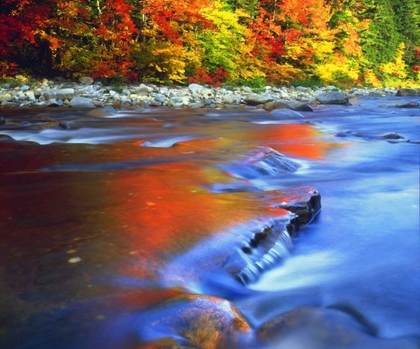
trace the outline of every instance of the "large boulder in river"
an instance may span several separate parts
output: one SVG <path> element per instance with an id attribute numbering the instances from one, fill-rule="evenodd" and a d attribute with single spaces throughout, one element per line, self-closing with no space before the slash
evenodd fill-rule
<path id="1" fill-rule="evenodd" d="M 396 96 L 420 96 L 420 89 L 405 88 L 401 88 L 397 90 Z"/>
<path id="2" fill-rule="evenodd" d="M 349 100 L 347 96 L 344 93 L 340 92 L 336 92 L 332 91 L 334 92 L 329 92 L 323 93 L 317 96 L 317 101 L 321 104 L 338 104 L 345 105 L 349 104 Z"/>
<path id="3" fill-rule="evenodd" d="M 269 112 L 279 109 L 293 109 L 291 106 L 281 101 L 276 101 L 274 102 L 268 102 L 264 104 L 263 109 Z"/>
<path id="4" fill-rule="evenodd" d="M 202 295 L 182 295 L 173 298 L 159 305 L 139 318 L 138 326 L 139 342 L 146 343 L 144 348 L 167 347 L 162 345 L 163 341 L 167 342 L 168 348 L 180 348 L 179 346 L 207 349 L 226 348 L 232 346 L 236 348 L 249 346 L 252 336 L 252 329 L 240 311 L 230 302 L 224 299 Z M 177 338 L 176 341 L 168 338 Z"/>
<path id="5" fill-rule="evenodd" d="M 302 307 L 289 312 L 283 315 L 274 318 L 268 321 L 259 328 L 257 332 L 257 340 L 261 341 L 260 346 L 267 349 L 282 348 L 290 348 L 290 343 L 299 343 L 298 348 L 322 349 L 327 348 L 342 349 L 349 348 L 378 349 L 414 349 L 418 348 L 419 342 L 419 338 L 407 337 L 390 339 L 380 338 L 376 337 L 376 329 L 360 314 L 356 311 L 344 311 L 337 309 L 327 309 L 312 307 Z"/>

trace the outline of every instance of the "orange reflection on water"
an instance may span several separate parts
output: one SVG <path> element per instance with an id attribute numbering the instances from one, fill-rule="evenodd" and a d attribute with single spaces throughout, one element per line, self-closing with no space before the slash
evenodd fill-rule
<path id="1" fill-rule="evenodd" d="M 246 132 L 247 141 L 252 141 L 258 144 L 270 146 L 272 148 L 288 156 L 316 160 L 320 160 L 325 158 L 326 153 L 333 145 L 321 139 L 323 134 L 315 129 L 313 126 L 304 124 L 272 124 L 268 125 L 263 125 L 259 128 L 255 128 Z"/>

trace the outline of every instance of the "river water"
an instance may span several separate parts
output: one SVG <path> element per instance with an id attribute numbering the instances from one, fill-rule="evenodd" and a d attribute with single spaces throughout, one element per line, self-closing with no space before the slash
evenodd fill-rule
<path id="1" fill-rule="evenodd" d="M 420 108 L 396 108 L 400 104 L 416 101 L 415 97 L 371 97 L 352 100 L 350 106 L 316 106 L 302 118 L 274 118 L 264 111 L 251 109 L 199 110 L 173 109 L 129 110 L 116 112 L 82 111 L 68 109 L 0 110 L 7 123 L 0 128 L 0 349 L 53 348 L 173 348 L 177 342 L 180 348 L 233 348 L 232 344 L 193 345 L 181 338 L 170 326 L 149 338 L 147 330 L 153 323 L 153 316 L 180 316 L 176 306 L 161 314 L 159 306 L 174 297 L 194 294 L 215 296 L 233 303 L 254 332 L 264 324 L 286 314 L 284 325 L 264 343 L 253 340 L 236 344 L 237 348 L 252 347 L 299 349 L 338 348 L 420 348 L 420 251 L 419 212 Z M 310 224 L 302 227 L 295 239 L 279 243 L 294 245 L 278 252 L 282 257 L 252 273 L 245 284 L 220 270 L 218 259 L 226 250 L 239 249 L 250 229 L 273 218 L 263 193 L 310 185 L 322 194 L 322 210 Z M 267 149 L 284 154 L 298 169 L 277 168 L 277 163 L 268 161 L 263 169 L 247 166 L 249 157 Z M 69 125 L 69 129 L 54 128 L 56 120 Z"/>

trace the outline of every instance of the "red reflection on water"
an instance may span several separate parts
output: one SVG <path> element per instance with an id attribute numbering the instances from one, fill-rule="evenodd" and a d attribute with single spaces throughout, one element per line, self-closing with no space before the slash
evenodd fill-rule
<path id="1" fill-rule="evenodd" d="M 270 124 L 260 128 L 253 129 L 246 133 L 246 136 L 252 141 L 259 144 L 268 146 L 288 156 L 317 160 L 323 159 L 327 150 L 331 148 L 331 144 L 319 139 L 323 134 L 310 125 L 302 124 Z"/>

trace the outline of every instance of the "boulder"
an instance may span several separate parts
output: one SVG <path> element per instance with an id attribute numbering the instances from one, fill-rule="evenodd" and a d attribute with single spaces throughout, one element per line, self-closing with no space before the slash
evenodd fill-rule
<path id="1" fill-rule="evenodd" d="M 295 107 L 294 110 L 297 111 L 309 112 L 313 112 L 313 110 L 311 106 L 307 103 L 302 103 L 304 104 L 301 104 Z"/>
<path id="2" fill-rule="evenodd" d="M 405 137 L 396 132 L 390 132 L 382 134 L 379 137 L 384 139 L 391 140 L 405 139 Z"/>
<path id="3" fill-rule="evenodd" d="M 171 348 L 180 348 L 176 344 L 197 348 L 227 348 L 233 345 L 235 348 L 248 346 L 252 338 L 252 329 L 240 311 L 230 302 L 224 299 L 203 295 L 183 295 L 174 297 L 143 314 L 139 319 L 139 339 L 141 343 L 149 343 L 152 347 L 168 337 L 174 338 Z"/>
<path id="4" fill-rule="evenodd" d="M 419 102 L 411 102 L 407 103 L 398 105 L 395 106 L 398 108 L 420 108 L 420 106 Z"/>
<path id="5" fill-rule="evenodd" d="M 139 86 L 135 88 L 134 92 L 140 95 L 149 95 L 153 90 L 153 89 L 143 84 L 140 84 Z"/>
<path id="6" fill-rule="evenodd" d="M 349 100 L 347 96 L 344 93 L 340 92 L 328 92 L 320 94 L 317 97 L 317 101 L 321 104 L 338 104 L 345 105 L 349 104 Z"/>
<path id="7" fill-rule="evenodd" d="M 258 328 L 256 337 L 260 342 L 258 347 L 262 347 L 271 349 L 278 348 L 289 348 L 291 343 L 299 343 L 299 348 L 309 348 L 313 349 L 330 348 L 340 349 L 351 348 L 376 349 L 392 349 L 396 348 L 403 349 L 413 349 L 418 348 L 419 342 L 419 338 L 409 337 L 404 337 L 391 339 L 385 338 L 378 338 L 376 328 L 370 324 L 366 318 L 356 310 L 344 310 L 331 308 L 301 307 L 285 314 L 274 318 L 268 321 Z"/>
<path id="8" fill-rule="evenodd" d="M 269 112 L 278 109 L 293 109 L 291 106 L 283 102 L 279 101 L 274 101 L 276 102 L 268 102 L 264 104 L 263 109 Z"/>
<path id="9" fill-rule="evenodd" d="M 69 105 L 74 108 L 95 108 L 95 105 L 91 102 L 89 98 L 81 97 L 77 97 L 79 96 L 75 97 L 70 101 Z"/>
<path id="10" fill-rule="evenodd" d="M 405 88 L 401 88 L 397 90 L 396 96 L 420 96 L 420 89 Z"/>
<path id="11" fill-rule="evenodd" d="M 200 91 L 204 89 L 204 86 L 194 83 L 193 83 L 189 85 L 188 88 L 191 92 L 195 92 Z"/>

